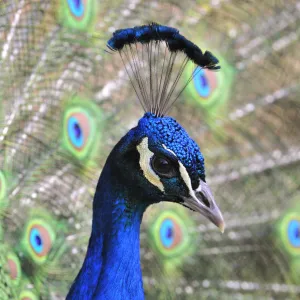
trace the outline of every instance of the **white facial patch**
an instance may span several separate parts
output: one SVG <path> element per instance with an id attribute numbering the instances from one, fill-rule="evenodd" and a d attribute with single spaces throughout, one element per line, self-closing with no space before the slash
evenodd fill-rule
<path id="1" fill-rule="evenodd" d="M 181 177 L 185 183 L 189 190 L 190 196 L 194 198 L 196 198 L 194 190 L 193 190 L 190 177 L 186 169 L 182 163 L 178 160 L 179 165 L 179 169 Z M 175 153 L 173 151 L 169 149 L 163 144 L 163 147 L 177 157 Z"/>
<path id="2" fill-rule="evenodd" d="M 202 188 L 201 184 L 201 180 L 200 180 L 198 188 L 197 187 L 196 192 L 201 192 Z"/>
<path id="3" fill-rule="evenodd" d="M 194 190 L 193 190 L 190 177 L 186 169 L 180 161 L 179 162 L 179 169 L 181 176 L 183 180 L 187 186 L 189 190 L 190 196 L 191 196 L 196 198 Z"/>
<path id="4" fill-rule="evenodd" d="M 164 192 L 164 187 L 159 177 L 153 170 L 151 166 L 151 159 L 154 154 L 153 152 L 149 150 L 148 143 L 148 137 L 145 137 L 137 147 L 137 149 L 140 155 L 140 158 L 139 163 L 145 177 L 149 182 L 157 187 L 163 192 Z"/>

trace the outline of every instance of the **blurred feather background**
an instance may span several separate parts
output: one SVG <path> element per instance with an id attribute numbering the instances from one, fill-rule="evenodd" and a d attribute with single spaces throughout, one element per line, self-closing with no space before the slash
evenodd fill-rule
<path id="1" fill-rule="evenodd" d="M 186 128 L 200 146 L 206 160 L 207 179 L 223 212 L 227 227 L 223 236 L 202 217 L 175 205 L 159 204 L 148 210 L 142 224 L 141 250 L 144 285 L 147 299 L 300 299 L 300 199 L 299 190 L 300 130 L 300 83 L 300 2 L 292 0 L 249 1 L 233 0 L 180 1 L 34 0 L 6 0 L 0 2 L 0 111 L 1 115 L 0 146 L 0 299 L 63 299 L 83 260 L 90 232 L 93 193 L 104 162 L 110 150 L 125 132 L 135 125 L 142 112 L 121 61 L 117 55 L 105 52 L 106 42 L 116 29 L 141 25 L 152 21 L 178 28 L 180 32 L 203 49 L 209 49 L 219 58 L 222 69 L 218 72 L 206 70 L 199 72 L 185 90 L 170 113 Z M 192 70 L 187 70 L 184 76 L 188 78 Z"/>

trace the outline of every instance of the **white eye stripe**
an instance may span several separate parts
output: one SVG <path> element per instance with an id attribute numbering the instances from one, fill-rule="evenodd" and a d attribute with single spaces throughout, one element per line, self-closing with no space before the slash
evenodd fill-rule
<path id="1" fill-rule="evenodd" d="M 181 177 L 185 183 L 188 188 L 190 195 L 190 196 L 195 197 L 195 193 L 192 187 L 191 180 L 189 175 L 186 169 L 182 163 L 178 160 L 179 165 L 179 169 Z M 177 157 L 175 153 L 173 151 L 169 149 L 163 144 L 163 147 Z"/>
<path id="2" fill-rule="evenodd" d="M 162 145 L 165 149 L 171 153 L 178 159 L 176 154 L 170 149 L 168 149 L 163 143 Z"/>
<path id="3" fill-rule="evenodd" d="M 179 162 L 179 166 L 180 174 L 183 180 L 187 186 L 189 190 L 190 196 L 195 196 L 195 193 L 192 187 L 191 180 L 189 175 L 186 169 L 181 162 Z"/>
<path id="4" fill-rule="evenodd" d="M 201 183 L 201 179 L 199 182 L 199 185 L 197 189 L 196 188 L 196 192 L 201 192 L 202 188 Z"/>
<path id="5" fill-rule="evenodd" d="M 164 187 L 159 177 L 153 170 L 151 166 L 151 159 L 154 154 L 153 152 L 149 150 L 148 143 L 148 137 L 145 137 L 137 147 L 137 149 L 140 155 L 140 158 L 139 163 L 145 177 L 148 181 L 157 187 L 163 192 L 164 192 Z"/>

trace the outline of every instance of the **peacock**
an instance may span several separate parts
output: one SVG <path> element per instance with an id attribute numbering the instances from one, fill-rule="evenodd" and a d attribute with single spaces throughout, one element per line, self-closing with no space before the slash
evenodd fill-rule
<path id="1" fill-rule="evenodd" d="M 222 0 L 184 1 L 140 0 L 108 1 L 104 0 L 9 0 L 0 2 L 0 281 L 0 299 L 65 299 L 84 261 L 92 227 L 93 200 L 100 174 L 104 172 L 106 159 L 122 136 L 145 123 L 160 118 L 187 129 L 190 138 L 200 145 L 207 171 L 206 180 L 227 223 L 223 235 L 211 221 L 177 203 L 165 201 L 149 206 L 143 215 L 140 233 L 140 271 L 146 299 L 214 299 L 300 299 L 300 255 L 299 158 L 299 28 L 300 6 L 297 0 L 256 1 Z M 138 81 L 131 82 L 137 69 L 129 64 L 139 52 L 123 52 L 121 56 L 105 44 L 119 28 L 131 28 L 152 22 L 179 29 L 181 34 L 204 51 L 210 50 L 219 61 L 220 71 L 197 67 L 190 61 L 181 69 L 185 56 L 180 51 L 174 60 L 171 83 L 176 82 L 176 88 L 163 114 L 173 118 L 144 114 L 146 108 L 137 104 L 137 98 L 144 99 L 142 94 L 137 95 L 132 84 L 138 87 Z M 162 67 L 163 54 L 157 46 L 152 53 Z M 123 171 L 117 176 L 130 180 L 131 172 Z M 148 57 L 138 59 L 144 69 L 148 64 Z M 147 43 L 136 46 L 146 55 Z M 170 160 L 174 154 L 164 148 L 163 152 Z M 120 203 L 120 211 L 130 212 L 124 203 Z"/>
<path id="2" fill-rule="evenodd" d="M 197 145 L 173 118 L 165 117 L 165 113 L 174 101 L 172 95 L 182 72 L 190 59 L 199 67 L 214 70 L 219 69 L 218 61 L 208 50 L 203 54 L 199 48 L 173 28 L 152 23 L 149 25 L 119 30 L 114 33 L 108 44 L 109 48 L 120 53 L 125 66 L 131 79 L 132 85 L 145 110 L 145 115 L 139 120 L 138 125 L 129 131 L 116 145 L 108 157 L 99 179 L 93 203 L 93 217 L 92 230 L 87 252 L 83 265 L 66 299 L 144 299 L 140 266 L 139 237 L 140 225 L 144 211 L 149 205 L 163 201 L 179 203 L 201 213 L 224 231 L 224 223 L 222 215 L 205 180 L 204 158 Z M 175 61 L 180 51 L 185 54 L 177 75 L 173 76 Z M 158 57 L 156 53 L 163 53 L 163 61 Z M 172 240 L 172 231 L 168 234 Z M 143 46 L 138 48 L 137 43 Z"/>

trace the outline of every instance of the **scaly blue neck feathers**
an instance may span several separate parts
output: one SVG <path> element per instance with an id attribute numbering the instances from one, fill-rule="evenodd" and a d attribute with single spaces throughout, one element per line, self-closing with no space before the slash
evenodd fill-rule
<path id="1" fill-rule="evenodd" d="M 109 158 L 103 170 L 98 183 L 93 204 L 93 220 L 92 231 L 86 256 L 83 266 L 74 283 L 66 299 L 112 299 L 116 300 L 120 299 L 144 299 L 140 261 L 140 242 L 139 237 L 140 229 L 140 225 L 146 205 L 140 203 L 135 205 L 133 204 L 128 207 L 128 203 L 134 203 L 134 199 L 128 199 L 128 194 L 125 186 L 119 186 L 113 173 L 112 175 L 110 163 L 111 158 Z"/>

